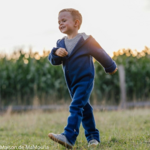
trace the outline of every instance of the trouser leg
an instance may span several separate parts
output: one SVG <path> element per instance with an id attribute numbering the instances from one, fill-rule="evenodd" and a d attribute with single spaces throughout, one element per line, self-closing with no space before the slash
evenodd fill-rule
<path id="1" fill-rule="evenodd" d="M 87 103 L 90 96 L 89 90 L 90 92 L 92 88 L 92 84 L 91 87 L 88 88 L 88 90 L 84 88 L 81 86 L 77 88 L 73 96 L 71 104 L 69 109 L 70 115 L 68 118 L 67 126 L 64 129 L 64 133 L 61 134 L 64 134 L 71 143 L 74 144 L 79 133 L 80 123 L 81 125 L 83 114 L 83 110 L 84 110 L 83 108 Z"/>
<path id="2" fill-rule="evenodd" d="M 84 109 L 83 111 L 82 124 L 85 131 L 85 135 L 88 142 L 93 139 L 95 139 L 100 142 L 100 139 L 99 132 L 96 128 L 95 119 L 94 120 L 93 110 L 90 104 L 89 105 L 89 101 L 83 108 Z"/>

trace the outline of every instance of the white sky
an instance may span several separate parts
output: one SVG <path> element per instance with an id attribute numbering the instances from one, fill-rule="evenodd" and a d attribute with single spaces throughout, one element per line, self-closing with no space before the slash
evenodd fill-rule
<path id="1" fill-rule="evenodd" d="M 43 49 L 50 50 L 56 45 L 56 41 L 64 36 L 58 29 L 58 13 L 61 9 L 66 8 L 73 8 L 78 9 L 81 13 L 83 17 L 83 23 L 79 32 L 85 32 L 85 33 L 93 36 L 108 53 L 112 55 L 112 52 L 117 50 L 121 48 L 129 48 L 133 49 L 142 50 L 146 46 L 150 47 L 150 0 L 0 0 L 0 53 L 12 53 L 16 49 L 21 47 L 27 52 L 31 46 L 34 52 L 35 51 L 42 53 Z"/>

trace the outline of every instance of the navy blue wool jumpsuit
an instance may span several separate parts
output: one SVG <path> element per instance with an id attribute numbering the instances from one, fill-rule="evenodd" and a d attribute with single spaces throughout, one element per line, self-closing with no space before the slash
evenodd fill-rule
<path id="1" fill-rule="evenodd" d="M 93 88 L 94 80 L 94 72 L 93 56 L 104 68 L 106 73 L 108 73 L 113 72 L 116 68 L 116 64 L 111 58 L 102 48 L 95 39 L 91 36 L 89 36 L 85 41 L 82 36 L 69 56 L 61 57 L 55 55 L 55 51 L 59 48 L 64 48 L 67 50 L 65 46 L 64 39 L 64 38 L 60 40 L 57 41 L 57 47 L 53 48 L 51 52 L 48 57 L 49 60 L 52 65 L 58 65 L 62 64 L 63 66 L 63 70 L 68 89 L 72 99 L 72 101 L 69 108 L 70 115 L 68 118 L 67 125 L 64 129 L 64 130 L 63 134 L 66 136 L 70 143 L 74 144 L 79 133 L 79 129 L 81 122 L 85 130 L 85 135 L 88 142 L 93 139 L 95 139 L 100 142 L 100 139 L 99 132 L 96 128 L 96 126 L 93 114 L 93 110 L 90 104 L 89 99 L 91 93 Z"/>

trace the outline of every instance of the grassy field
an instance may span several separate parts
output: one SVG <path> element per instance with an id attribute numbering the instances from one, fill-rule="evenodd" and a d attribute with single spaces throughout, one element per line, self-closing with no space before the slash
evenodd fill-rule
<path id="1" fill-rule="evenodd" d="M 65 148 L 59 144 L 55 143 L 48 138 L 48 133 L 52 132 L 55 133 L 61 133 L 66 124 L 67 116 L 70 114 L 66 111 L 48 112 L 37 111 L 39 112 L 29 112 L 17 114 L 13 114 L 7 113 L 0 116 L 0 149 L 38 149 L 61 150 L 65 150 Z M 133 109 L 135 110 L 113 111 L 95 111 L 94 113 L 98 129 L 99 129 L 101 137 L 101 144 L 94 150 L 150 150 L 150 109 Z M 74 150 L 91 150 L 87 146 L 87 142 L 84 135 L 84 131 L 81 125 L 79 136 L 73 149 Z"/>

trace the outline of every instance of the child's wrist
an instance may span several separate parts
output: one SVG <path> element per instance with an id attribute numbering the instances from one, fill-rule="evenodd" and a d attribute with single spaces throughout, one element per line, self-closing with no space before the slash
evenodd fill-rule
<path id="1" fill-rule="evenodd" d="M 113 74 L 117 72 L 118 68 L 117 67 L 114 71 L 109 73 L 110 74 L 112 75 Z"/>
<path id="2" fill-rule="evenodd" d="M 57 50 L 53 53 L 58 56 L 57 54 Z"/>

